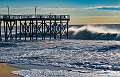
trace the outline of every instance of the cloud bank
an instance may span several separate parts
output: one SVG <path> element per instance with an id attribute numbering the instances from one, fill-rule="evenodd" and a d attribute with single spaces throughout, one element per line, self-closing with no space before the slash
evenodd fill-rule
<path id="1" fill-rule="evenodd" d="M 93 9 L 104 10 L 116 10 L 116 11 L 120 10 L 120 6 L 94 6 L 96 7 L 92 7 L 84 8 L 89 10 Z"/>

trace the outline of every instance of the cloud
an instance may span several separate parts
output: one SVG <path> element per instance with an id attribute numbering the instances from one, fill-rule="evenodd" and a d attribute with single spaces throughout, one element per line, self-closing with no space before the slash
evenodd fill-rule
<path id="1" fill-rule="evenodd" d="M 97 6 L 96 9 L 103 10 L 120 10 L 120 6 Z"/>
<path id="2" fill-rule="evenodd" d="M 120 6 L 94 6 L 96 7 L 92 7 L 84 8 L 90 10 L 94 9 L 103 10 L 112 10 L 119 11 L 120 10 Z"/>

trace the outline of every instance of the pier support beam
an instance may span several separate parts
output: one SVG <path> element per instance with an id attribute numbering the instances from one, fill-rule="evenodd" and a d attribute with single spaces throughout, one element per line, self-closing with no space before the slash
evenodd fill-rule
<path id="1" fill-rule="evenodd" d="M 50 35 L 50 41 L 51 39 L 51 31 L 52 33 L 51 28 L 52 23 L 50 18 L 50 32 L 49 37 Z"/>
<path id="2" fill-rule="evenodd" d="M 68 20 L 66 25 L 67 27 L 67 40 L 69 37 L 68 38 L 69 34 L 68 36 L 68 31 L 69 25 L 68 24 L 69 22 Z"/>
<path id="3" fill-rule="evenodd" d="M 25 27 L 24 37 L 25 35 L 25 40 L 26 42 L 27 33 L 26 32 L 27 28 L 26 30 L 27 24 L 25 19 L 24 25 Z"/>
<path id="4" fill-rule="evenodd" d="M 38 37 L 38 32 L 37 34 L 38 28 L 37 30 L 38 23 L 36 19 L 36 26 L 35 24 L 36 31 L 35 29 L 36 37 L 36 41 Z"/>
<path id="5" fill-rule="evenodd" d="M 1 33 L 2 28 L 1 30 L 2 26 L 1 28 L 2 22 L 1 20 L 0 23 L 0 41 L 2 41 L 2 33 L 1 35 L 2 31 Z"/>
<path id="6" fill-rule="evenodd" d="M 8 22 L 6 21 L 4 21 L 4 27 L 5 37 L 5 41 L 9 40 L 7 38 L 7 34 Z"/>
<path id="7" fill-rule="evenodd" d="M 18 24 L 17 26 L 17 19 L 15 22 L 16 29 L 15 34 L 15 40 L 17 40 L 17 34 L 18 36 L 17 31 L 18 31 L 17 28 Z"/>
<path id="8" fill-rule="evenodd" d="M 22 27 L 21 19 L 20 21 L 20 30 L 19 35 L 21 41 L 21 37 Z"/>
<path id="9" fill-rule="evenodd" d="M 30 28 L 30 40 L 32 40 L 32 21 L 30 19 L 30 24 L 29 22 Z"/>
<path id="10" fill-rule="evenodd" d="M 56 35 L 57 33 L 56 28 L 57 24 L 56 20 L 56 16 L 55 14 L 54 26 L 54 39 L 56 39 Z"/>

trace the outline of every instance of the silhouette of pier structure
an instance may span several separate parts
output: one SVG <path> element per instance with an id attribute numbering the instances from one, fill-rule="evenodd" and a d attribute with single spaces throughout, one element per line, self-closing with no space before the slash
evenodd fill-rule
<path id="1" fill-rule="evenodd" d="M 64 38 L 68 39 L 68 29 L 69 25 L 68 24 L 70 20 L 70 16 L 68 15 L 0 15 L 0 41 L 1 41 L 5 40 L 3 41 L 16 40 L 35 40 L 42 39 L 40 40 L 51 39 L 60 39 Z"/>

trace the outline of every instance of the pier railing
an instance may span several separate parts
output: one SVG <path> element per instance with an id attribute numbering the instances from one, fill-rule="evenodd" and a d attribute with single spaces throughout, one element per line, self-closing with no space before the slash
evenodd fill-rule
<path id="1" fill-rule="evenodd" d="M 1 20 L 6 19 L 46 19 L 51 20 L 49 19 L 53 20 L 57 19 L 58 20 L 70 20 L 70 16 L 68 15 L 0 15 L 0 18 Z"/>

